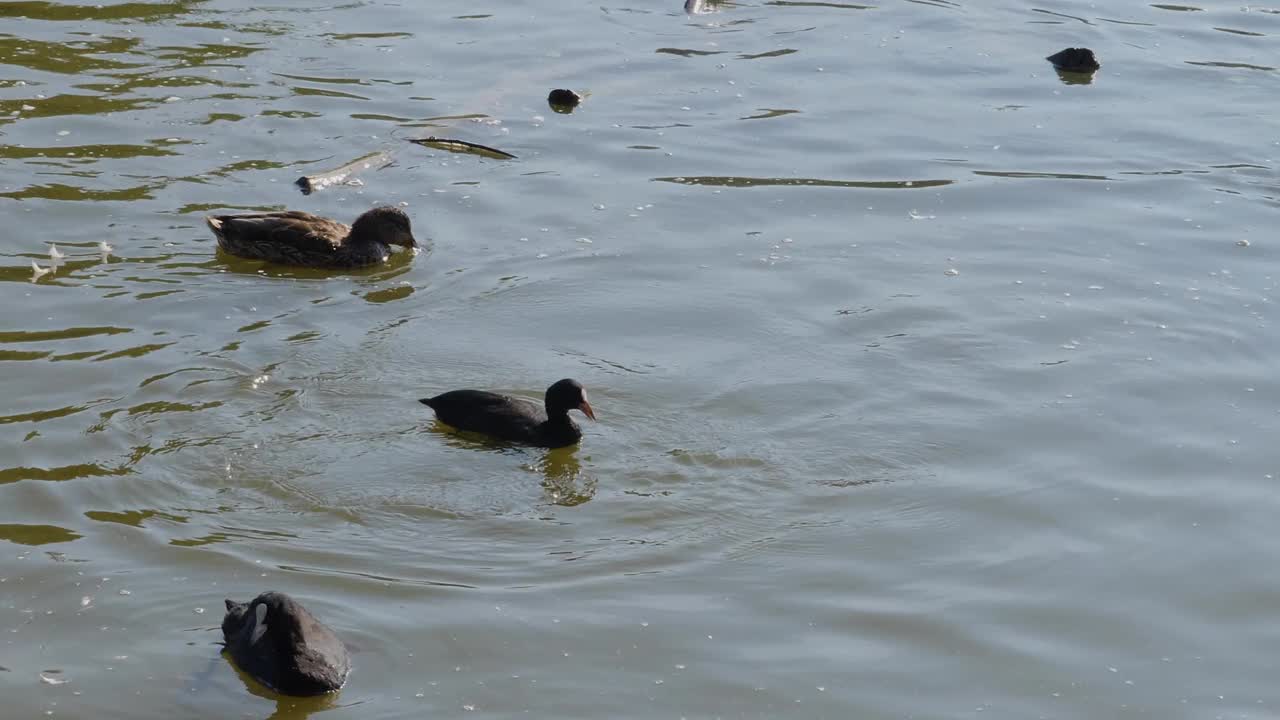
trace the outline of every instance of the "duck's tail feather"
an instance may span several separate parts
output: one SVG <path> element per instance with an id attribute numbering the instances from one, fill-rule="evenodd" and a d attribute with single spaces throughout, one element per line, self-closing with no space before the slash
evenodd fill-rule
<path id="1" fill-rule="evenodd" d="M 223 225 L 224 225 L 224 219 L 220 217 L 210 216 L 205 217 L 206 222 L 211 230 L 220 242 L 225 240 Z"/>

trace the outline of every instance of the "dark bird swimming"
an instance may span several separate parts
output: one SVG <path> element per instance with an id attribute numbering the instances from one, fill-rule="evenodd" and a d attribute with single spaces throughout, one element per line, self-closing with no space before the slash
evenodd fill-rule
<path id="1" fill-rule="evenodd" d="M 264 592 L 249 603 L 238 603 L 229 599 L 225 601 L 227 612 L 221 625 L 227 649 L 236 665 L 260 683 L 282 694 L 296 696 L 318 695 L 338 690 L 344 684 L 350 669 L 350 660 L 346 648 L 334 633 L 301 605 L 284 593 Z"/>
<path id="2" fill-rule="evenodd" d="M 581 427 L 568 415 L 570 410 L 579 410 L 594 421 L 595 416 L 582 385 L 573 379 L 563 379 L 548 387 L 542 407 L 532 400 L 485 391 L 468 389 L 451 391 L 419 401 L 434 410 L 438 420 L 457 429 L 485 434 L 498 439 L 547 448 L 565 447 L 580 442 L 582 435 Z"/>
<path id="3" fill-rule="evenodd" d="M 1045 58 L 1052 63 L 1056 69 L 1066 72 L 1091 73 L 1096 71 L 1100 68 L 1100 64 L 1092 50 L 1087 48 L 1068 48 Z"/>
<path id="4" fill-rule="evenodd" d="M 223 251 L 236 256 L 287 265 L 328 268 L 352 268 L 380 264 L 388 260 L 391 244 L 413 249 L 418 247 L 408 216 L 397 207 L 381 206 L 365 211 L 351 226 L 326 218 L 300 211 L 290 211 L 212 216 L 205 218 Z"/>

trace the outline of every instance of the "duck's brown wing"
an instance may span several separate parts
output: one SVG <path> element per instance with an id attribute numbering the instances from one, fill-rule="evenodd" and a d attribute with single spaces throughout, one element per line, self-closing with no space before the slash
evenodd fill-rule
<path id="1" fill-rule="evenodd" d="M 286 264 L 307 265 L 323 265 L 338 251 L 350 230 L 348 225 L 301 211 L 278 212 L 214 216 L 206 219 L 223 250 L 237 256 Z"/>

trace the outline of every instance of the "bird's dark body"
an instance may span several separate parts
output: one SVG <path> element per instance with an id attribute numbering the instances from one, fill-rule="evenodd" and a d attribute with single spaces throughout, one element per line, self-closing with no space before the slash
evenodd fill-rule
<path id="1" fill-rule="evenodd" d="M 1085 48 L 1067 48 L 1046 58 L 1059 70 L 1069 72 L 1091 73 L 1100 69 L 1100 64 L 1092 50 Z"/>
<path id="2" fill-rule="evenodd" d="M 290 211 L 212 216 L 205 218 L 222 250 L 235 256 L 287 265 L 327 268 L 353 268 L 381 264 L 387 260 L 391 252 L 388 239 L 414 248 L 407 217 L 395 208 L 379 208 L 363 216 L 352 226 L 302 211 Z M 374 219 L 361 225 L 366 216 Z"/>
<path id="3" fill-rule="evenodd" d="M 541 406 L 532 400 L 476 389 L 458 389 L 431 397 L 425 397 L 418 401 L 435 411 L 435 418 L 458 429 L 539 447 L 564 447 L 573 445 L 582 438 L 582 430 L 568 414 L 569 410 L 577 410 L 594 420 L 595 414 L 586 398 L 586 389 L 576 379 L 564 378 L 548 387 Z"/>
<path id="4" fill-rule="evenodd" d="M 420 401 L 433 409 L 440 421 L 460 430 L 483 433 L 502 440 L 549 448 L 569 446 L 579 442 L 582 436 L 581 428 L 564 411 L 551 419 L 545 409 L 534 401 L 486 391 L 466 389 L 448 392 Z"/>
<path id="5" fill-rule="evenodd" d="M 247 604 L 226 600 L 227 612 L 221 625 L 227 649 L 237 666 L 264 685 L 286 695 L 303 696 L 318 695 L 342 688 L 351 667 L 347 649 L 334 633 L 289 596 L 279 592 L 265 592 Z M 258 610 L 259 605 L 265 606 L 265 610 Z"/>

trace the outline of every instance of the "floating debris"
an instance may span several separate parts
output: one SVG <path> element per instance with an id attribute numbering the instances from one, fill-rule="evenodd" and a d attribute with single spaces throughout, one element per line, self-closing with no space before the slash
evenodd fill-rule
<path id="1" fill-rule="evenodd" d="M 430 136 L 425 138 L 418 138 L 408 139 L 411 143 L 452 152 L 480 155 L 494 159 L 516 159 L 516 155 L 494 148 L 465 141 Z"/>
<path id="2" fill-rule="evenodd" d="M 572 112 L 582 101 L 582 96 L 570 89 L 554 89 L 549 94 L 547 100 L 552 110 L 558 113 L 565 114 Z"/>
<path id="3" fill-rule="evenodd" d="M 309 194 L 337 184 L 346 184 L 355 173 L 365 170 L 376 170 L 384 168 L 392 163 L 392 158 L 388 153 L 380 151 L 358 158 L 332 170 L 312 175 L 304 175 L 295 181 L 304 194 Z"/>
<path id="4" fill-rule="evenodd" d="M 684 9 L 687 14 L 694 15 L 706 14 L 716 12 L 720 9 L 717 7 L 725 1 L 723 0 L 687 0 L 684 4 Z"/>
<path id="5" fill-rule="evenodd" d="M 954 268 L 950 268 L 944 271 L 944 275 L 951 277 L 957 276 L 960 274 L 958 270 Z"/>
<path id="6" fill-rule="evenodd" d="M 53 685 L 61 685 L 70 682 L 70 680 L 53 677 L 52 675 L 60 674 L 62 671 L 54 670 L 40 672 L 39 677 L 40 681 L 46 684 Z"/>
<path id="7" fill-rule="evenodd" d="M 1057 70 L 1065 72 L 1091 73 L 1096 71 L 1101 67 L 1092 50 L 1085 48 L 1067 48 L 1046 58 Z"/>
<path id="8" fill-rule="evenodd" d="M 1250 247 L 1250 241 L 1246 239 L 1241 239 L 1236 241 L 1236 245 L 1240 247 Z"/>

